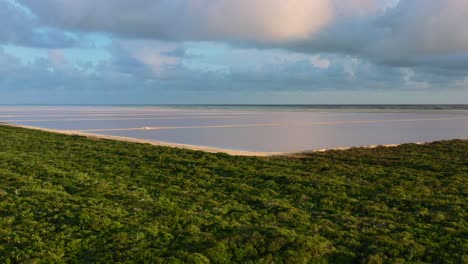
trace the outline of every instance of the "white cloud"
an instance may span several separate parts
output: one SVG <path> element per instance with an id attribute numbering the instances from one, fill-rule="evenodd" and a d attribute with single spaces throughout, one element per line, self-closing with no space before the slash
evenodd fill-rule
<path id="1" fill-rule="evenodd" d="M 327 0 L 291 0 L 287 1 L 281 0 L 220 0 L 216 1 L 210 0 L 192 0 L 187 2 L 189 17 L 195 22 L 201 18 L 205 21 L 201 24 L 196 25 L 201 29 L 194 29 L 203 35 L 243 40 L 268 41 L 289 41 L 307 38 L 331 22 L 334 14 L 332 4 Z"/>
<path id="2" fill-rule="evenodd" d="M 151 68 L 156 77 L 161 78 L 166 78 L 167 72 L 171 67 L 175 67 L 181 63 L 181 58 L 178 57 L 165 55 L 165 54 L 174 50 L 178 48 L 178 45 L 171 43 L 156 41 L 149 41 L 121 40 L 118 45 L 127 50 L 129 54 L 139 61 Z"/>
<path id="3" fill-rule="evenodd" d="M 314 67 L 318 68 L 325 69 L 329 67 L 330 67 L 331 62 L 330 61 L 326 59 L 322 59 L 319 55 L 310 57 L 310 62 Z"/>

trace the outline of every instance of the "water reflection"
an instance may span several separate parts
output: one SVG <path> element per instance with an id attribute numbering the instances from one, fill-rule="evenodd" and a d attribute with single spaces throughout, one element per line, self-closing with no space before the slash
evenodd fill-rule
<path id="1" fill-rule="evenodd" d="M 468 138 L 468 111 L 453 113 L 439 113 L 421 111 L 409 112 L 355 112 L 351 110 L 323 112 L 312 111 L 272 111 L 237 109 L 231 110 L 221 109 L 181 109 L 148 107 L 144 108 L 108 107 L 0 107 L 0 121 L 61 130 L 73 130 L 88 131 L 99 134 L 130 137 L 151 140 L 242 150 L 284 152 L 351 146 L 420 142 L 459 138 Z"/>

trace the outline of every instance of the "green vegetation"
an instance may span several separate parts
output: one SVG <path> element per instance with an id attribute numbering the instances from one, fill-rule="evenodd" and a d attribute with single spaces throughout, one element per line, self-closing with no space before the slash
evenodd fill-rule
<path id="1" fill-rule="evenodd" d="M 421 145 L 409 144 L 394 148 L 356 149 L 309 154 L 298 157 L 239 157 L 155 146 L 56 134 L 10 127 L 0 126 L 0 263 L 95 263 L 135 262 L 160 263 L 368 263 L 467 263 L 467 212 L 468 140 L 457 140 Z"/>

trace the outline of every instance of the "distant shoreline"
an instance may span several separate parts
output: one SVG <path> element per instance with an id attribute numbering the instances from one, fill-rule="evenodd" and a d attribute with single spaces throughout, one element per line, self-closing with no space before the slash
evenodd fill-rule
<path id="1" fill-rule="evenodd" d="M 363 148 L 370 149 L 380 147 L 397 147 L 403 144 L 388 144 L 378 145 L 356 146 L 345 146 L 341 147 L 312 150 L 308 150 L 295 152 L 270 152 L 252 151 L 234 150 L 221 148 L 209 147 L 187 144 L 174 143 L 161 141 L 140 139 L 136 138 L 116 136 L 80 132 L 75 130 L 60 130 L 37 127 L 0 122 L 0 125 L 41 131 L 45 132 L 75 136 L 81 136 L 89 138 L 94 138 L 112 140 L 134 143 L 149 144 L 156 146 L 171 147 L 191 150 L 208 152 L 209 153 L 222 153 L 234 156 L 248 156 L 261 157 L 284 156 L 294 156 L 311 153 L 338 150 L 346 150 L 354 148 Z M 414 142 L 410 144 L 426 144 L 431 142 Z M 410 143 L 403 143 L 408 144 Z"/>
<path id="2" fill-rule="evenodd" d="M 7 107 L 23 108 L 24 111 L 33 108 L 41 108 L 41 110 L 64 109 L 73 107 L 84 108 L 93 108 L 101 110 L 108 108 L 113 108 L 139 110 L 155 109 L 169 111 L 179 111 L 188 110 L 209 111 L 220 110 L 228 112 L 242 112 L 246 111 L 251 112 L 302 112 L 339 113 L 343 112 L 362 113 L 386 113 L 443 114 L 468 115 L 468 104 L 164 104 L 92 104 L 67 104 L 31 105 L 14 105 L 0 104 L 0 111 Z"/>
<path id="3" fill-rule="evenodd" d="M 0 107 L 70 107 L 133 107 L 140 108 L 149 107 L 174 109 L 181 108 L 188 108 L 231 109 L 236 109 L 245 108 L 249 109 L 253 108 L 260 109 L 276 108 L 281 109 L 298 109 L 309 110 L 318 109 L 353 110 L 436 110 L 440 111 L 447 110 L 468 110 L 468 104 L 0 104 Z"/>

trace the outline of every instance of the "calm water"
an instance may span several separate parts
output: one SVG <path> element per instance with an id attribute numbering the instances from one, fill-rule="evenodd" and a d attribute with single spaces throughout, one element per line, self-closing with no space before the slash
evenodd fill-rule
<path id="1" fill-rule="evenodd" d="M 62 130 L 76 130 L 89 133 L 120 136 L 177 143 L 242 150 L 282 152 L 298 151 L 349 146 L 357 146 L 431 141 L 447 139 L 468 138 L 468 106 L 428 106 L 371 106 L 168 106 L 164 107 L 146 106 L 142 107 L 130 106 L 85 106 L 0 106 L 0 121 L 4 122 Z"/>

